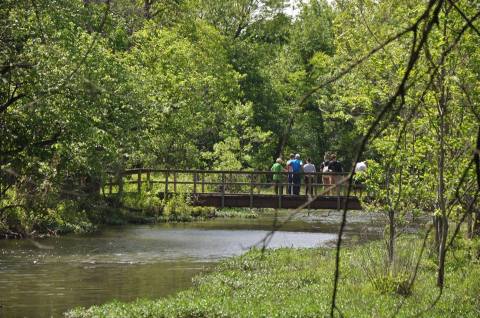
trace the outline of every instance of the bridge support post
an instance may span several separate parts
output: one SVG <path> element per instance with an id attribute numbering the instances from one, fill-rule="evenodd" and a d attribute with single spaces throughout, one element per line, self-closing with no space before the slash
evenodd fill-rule
<path id="1" fill-rule="evenodd" d="M 142 183 L 142 173 L 140 172 L 138 172 L 137 177 L 137 192 L 140 193 L 141 193 Z"/>
<path id="2" fill-rule="evenodd" d="M 173 174 L 174 190 L 175 195 L 177 192 L 177 172 L 174 172 Z"/>
<path id="3" fill-rule="evenodd" d="M 253 200 L 254 184 L 254 176 L 255 178 L 254 174 L 251 174 L 250 177 L 250 208 L 253 208 Z"/>
<path id="4" fill-rule="evenodd" d="M 165 172 L 165 191 L 164 198 L 167 199 L 168 197 L 168 193 L 169 179 L 168 181 L 169 177 L 169 172 L 167 172 L 169 171 Z"/>
<path id="5" fill-rule="evenodd" d="M 222 171 L 221 177 L 222 181 L 221 188 L 221 208 L 224 208 L 225 198 L 225 175 Z"/>
<path id="6" fill-rule="evenodd" d="M 147 185 L 147 189 L 149 192 L 152 188 L 151 178 L 151 174 L 149 170 L 146 174 Z"/>
<path id="7" fill-rule="evenodd" d="M 261 190 L 262 176 L 259 174 L 258 174 L 255 179 L 256 182 L 255 185 L 257 189 L 257 193 L 260 194 L 261 194 Z"/>
<path id="8" fill-rule="evenodd" d="M 193 174 L 193 193 L 196 194 L 197 190 L 196 192 L 197 186 L 197 174 L 195 171 Z"/>

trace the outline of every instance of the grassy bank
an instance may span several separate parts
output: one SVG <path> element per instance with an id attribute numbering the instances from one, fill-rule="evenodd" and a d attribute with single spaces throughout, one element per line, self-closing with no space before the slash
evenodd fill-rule
<path id="1" fill-rule="evenodd" d="M 174 296 L 159 300 L 141 300 L 131 303 L 114 302 L 85 309 L 75 309 L 66 315 L 71 318 L 98 317 L 322 317 L 328 315 L 331 296 L 334 261 L 334 251 L 327 249 L 281 249 L 267 251 L 263 254 L 258 250 L 253 250 L 242 256 L 229 259 L 220 264 L 213 272 L 196 278 L 193 287 Z M 410 289 L 408 282 L 418 254 L 419 244 L 417 240 L 409 239 L 401 242 L 399 248 L 401 252 L 393 271 L 386 270 L 384 248 L 380 242 L 345 249 L 342 254 L 341 278 L 337 304 L 345 317 L 389 317 L 398 310 L 398 317 L 478 317 L 480 313 L 480 265 L 470 260 L 467 250 L 456 252 L 455 258 L 450 257 L 447 266 L 447 284 L 442 296 L 434 308 L 429 308 L 439 292 L 435 285 L 435 266 L 433 260 L 427 256 L 423 257 L 415 283 Z"/>
<path id="2" fill-rule="evenodd" d="M 257 214 L 253 209 L 237 208 L 229 208 L 221 209 L 210 207 L 193 206 L 187 196 L 178 195 L 174 196 L 167 200 L 160 200 L 156 193 L 146 191 L 140 194 L 134 194 L 130 193 L 122 198 L 122 206 L 138 212 L 138 215 L 148 218 L 152 218 L 157 222 L 189 222 L 199 220 L 203 220 L 222 217 L 256 218 Z"/>

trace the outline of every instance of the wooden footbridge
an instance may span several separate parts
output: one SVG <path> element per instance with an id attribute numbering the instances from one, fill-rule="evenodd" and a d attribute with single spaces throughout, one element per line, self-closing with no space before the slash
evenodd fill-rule
<path id="1" fill-rule="evenodd" d="M 288 173 L 283 171 L 281 183 L 272 182 L 273 173 L 269 171 L 232 171 L 198 170 L 153 169 L 141 168 L 139 169 L 129 169 L 110 176 L 108 182 L 104 182 L 101 188 L 104 195 L 109 195 L 131 193 L 153 192 L 163 199 L 174 195 L 185 195 L 193 206 L 232 207 L 271 208 L 278 208 L 295 209 L 308 202 L 308 209 L 342 209 L 348 203 L 348 209 L 355 210 L 362 209 L 357 196 L 345 196 L 348 179 L 348 173 L 317 173 L 307 174 L 311 184 L 311 194 L 307 196 L 304 181 L 305 174 L 300 175 L 302 182 L 299 195 L 288 194 L 291 184 L 288 183 Z M 358 186 L 354 188 L 354 194 L 362 190 Z"/>

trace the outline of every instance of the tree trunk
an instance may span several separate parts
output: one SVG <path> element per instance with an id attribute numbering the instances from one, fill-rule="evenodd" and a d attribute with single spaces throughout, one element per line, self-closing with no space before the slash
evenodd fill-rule
<path id="1" fill-rule="evenodd" d="M 445 107 L 443 93 L 439 113 L 440 116 L 439 139 L 440 144 L 438 166 L 438 183 L 437 196 L 438 208 L 441 214 L 438 218 L 437 230 L 439 239 L 438 260 L 438 267 L 437 286 L 443 288 L 444 282 L 444 268 L 446 252 L 446 245 L 448 230 L 448 219 L 446 211 L 445 194 L 445 182 L 444 178 L 445 158 Z"/>
<path id="2" fill-rule="evenodd" d="M 441 230 L 442 232 L 438 258 L 439 260 L 438 268 L 437 285 L 438 287 L 443 288 L 444 284 L 445 264 L 446 252 L 446 248 L 448 229 L 448 220 L 446 216 L 442 216 L 441 219 Z"/>
<path id="3" fill-rule="evenodd" d="M 447 98 L 446 88 L 444 82 L 446 72 L 443 66 L 440 73 L 439 84 L 440 98 L 438 106 L 439 125 L 438 138 L 439 143 L 438 164 L 438 177 L 437 200 L 437 205 L 440 213 L 438 231 L 440 241 L 438 253 L 438 267 L 437 286 L 443 289 L 444 283 L 444 270 L 446 251 L 446 246 L 448 231 L 448 220 L 446 208 L 445 187 L 445 180 L 444 176 L 445 166 L 445 140 L 446 126 Z"/>
<path id="4" fill-rule="evenodd" d="M 391 208 L 388 214 L 389 222 L 389 231 L 388 252 L 388 258 L 390 270 L 394 268 L 395 245 L 395 211 Z"/>
<path id="5" fill-rule="evenodd" d="M 440 214 L 439 219 L 440 223 L 438 228 L 440 241 L 438 253 L 438 267 L 437 286 L 442 289 L 444 287 L 445 273 L 445 263 L 447 247 L 447 240 L 449 224 L 448 225 L 447 206 L 445 192 L 445 152 L 446 154 L 445 138 L 447 134 L 447 117 L 448 111 L 449 89 L 445 82 L 447 72 L 444 65 L 442 65 L 438 74 L 437 88 L 440 96 L 438 103 L 438 140 L 439 144 L 438 155 L 438 177 L 437 200 L 437 206 Z M 443 28 L 443 38 L 442 53 L 446 53 L 448 49 L 448 42 L 447 28 L 448 14 L 451 7 L 446 6 L 444 23 Z"/>
<path id="6" fill-rule="evenodd" d="M 433 216 L 433 220 L 434 234 L 435 235 L 434 239 L 434 249 L 435 253 L 438 253 L 440 244 L 440 239 L 441 241 L 440 234 L 441 231 L 440 226 L 440 218 L 437 216 Z"/>

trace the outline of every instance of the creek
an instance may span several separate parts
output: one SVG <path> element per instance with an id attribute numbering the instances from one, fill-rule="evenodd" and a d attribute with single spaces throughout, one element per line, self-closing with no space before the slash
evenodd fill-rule
<path id="1" fill-rule="evenodd" d="M 241 254 L 259 243 L 271 229 L 275 219 L 280 222 L 288 217 L 290 212 L 282 211 L 277 214 L 260 212 L 257 219 L 221 218 L 199 222 L 172 224 L 137 225 L 106 227 L 97 233 L 88 235 L 70 235 L 40 240 L 0 240 L 0 317 L 61 317 L 64 312 L 74 307 L 100 304 L 113 300 L 130 301 L 140 298 L 154 299 L 167 296 L 192 285 L 192 277 L 200 273 L 209 272 L 220 259 Z M 304 248 L 333 246 L 341 217 L 341 212 L 316 212 L 298 214 L 274 234 L 268 245 L 269 248 L 289 247 Z M 350 212 L 345 236 L 347 244 L 355 244 L 377 238 L 382 227 L 375 216 L 359 211 Z"/>

